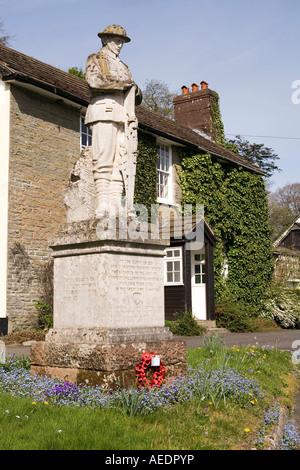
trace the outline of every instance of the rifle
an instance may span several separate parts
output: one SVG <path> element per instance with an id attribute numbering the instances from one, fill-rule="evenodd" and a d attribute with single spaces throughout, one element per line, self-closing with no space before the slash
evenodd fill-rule
<path id="1" fill-rule="evenodd" d="M 137 136 L 138 122 L 135 116 L 135 101 L 136 85 L 133 85 L 125 94 L 124 106 L 126 115 L 125 126 L 125 155 L 128 157 L 122 159 L 121 170 L 123 177 L 126 195 L 127 213 L 133 213 L 134 211 L 133 205 L 134 203 L 135 176 L 136 172 L 137 152 Z"/>

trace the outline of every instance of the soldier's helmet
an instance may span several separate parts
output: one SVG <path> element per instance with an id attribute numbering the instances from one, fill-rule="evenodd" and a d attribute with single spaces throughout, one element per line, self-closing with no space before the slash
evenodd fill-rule
<path id="1" fill-rule="evenodd" d="M 118 25 L 111 25 L 107 27 L 101 32 L 97 35 L 101 38 L 105 36 L 113 36 L 122 37 L 124 40 L 124 42 L 130 42 L 130 38 L 127 35 L 126 31 L 122 26 Z"/>

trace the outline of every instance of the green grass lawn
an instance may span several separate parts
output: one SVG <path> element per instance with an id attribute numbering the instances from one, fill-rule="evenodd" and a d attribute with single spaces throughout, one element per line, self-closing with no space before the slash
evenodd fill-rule
<path id="1" fill-rule="evenodd" d="M 247 377 L 256 379 L 264 393 L 263 397 L 256 398 L 249 393 L 247 403 L 224 395 L 216 396 L 216 390 L 206 391 L 205 395 L 201 392 L 191 400 L 175 404 L 171 407 L 162 407 L 157 411 L 145 415 L 139 414 L 129 418 L 120 407 L 105 409 L 58 406 L 47 400 L 33 402 L 32 398 L 24 397 L 17 398 L 6 392 L 0 392 L 0 450 L 198 450 L 250 449 L 263 423 L 265 411 L 277 400 L 290 409 L 293 405 L 293 398 L 296 387 L 296 379 L 292 373 L 295 369 L 289 353 L 272 349 L 225 348 L 209 346 L 204 348 L 188 350 L 188 363 L 195 368 L 199 366 L 210 372 L 217 368 L 226 370 L 230 367 Z"/>

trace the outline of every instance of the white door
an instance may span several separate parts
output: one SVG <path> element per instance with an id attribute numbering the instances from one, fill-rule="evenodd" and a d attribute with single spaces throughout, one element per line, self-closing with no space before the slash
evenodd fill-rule
<path id="1" fill-rule="evenodd" d="M 193 314 L 197 319 L 202 320 L 207 320 L 206 309 L 206 274 L 205 255 L 204 253 L 191 251 L 191 279 L 192 301 L 192 310 Z"/>

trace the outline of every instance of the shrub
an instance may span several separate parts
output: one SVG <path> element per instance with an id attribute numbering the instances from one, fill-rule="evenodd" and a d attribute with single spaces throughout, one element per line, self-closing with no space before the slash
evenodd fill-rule
<path id="1" fill-rule="evenodd" d="M 40 299 L 39 300 L 35 302 L 35 308 L 37 309 L 38 313 L 39 327 L 43 330 L 47 330 L 53 327 L 53 306 L 52 299 L 50 304 L 47 303 Z"/>
<path id="2" fill-rule="evenodd" d="M 273 282 L 269 287 L 266 293 L 264 301 L 265 304 L 262 315 L 263 317 L 275 320 L 282 328 L 300 328 L 300 290 L 287 288 L 286 286 L 279 283 Z"/>
<path id="3" fill-rule="evenodd" d="M 230 299 L 226 299 L 216 305 L 216 325 L 227 329 L 232 332 L 239 332 L 256 331 L 255 323 L 251 317 L 254 313 L 251 307 L 247 305 L 240 301 L 234 301 Z"/>
<path id="4" fill-rule="evenodd" d="M 170 328 L 171 332 L 176 335 L 189 336 L 199 336 L 203 335 L 206 331 L 204 327 L 198 324 L 196 320 L 191 311 L 187 311 L 182 314 L 175 314 L 177 320 L 171 321 L 166 321 L 166 326 Z"/>

